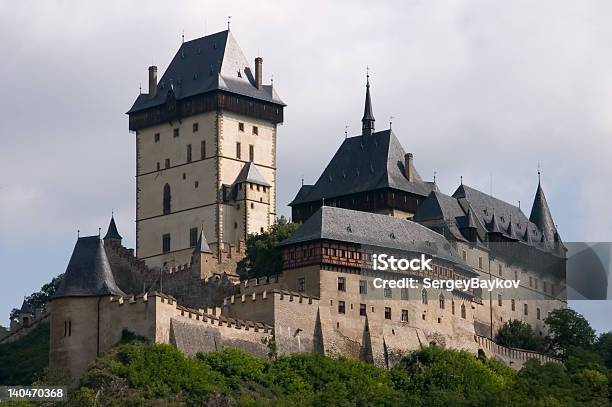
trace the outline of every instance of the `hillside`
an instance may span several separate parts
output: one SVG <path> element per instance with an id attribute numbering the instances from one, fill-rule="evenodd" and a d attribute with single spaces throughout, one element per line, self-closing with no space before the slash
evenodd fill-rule
<path id="1" fill-rule="evenodd" d="M 190 358 L 168 345 L 153 345 L 133 342 L 119 346 L 96 362 L 82 379 L 80 389 L 72 393 L 69 406 L 93 405 L 96 395 L 99 406 L 139 405 L 288 406 L 514 406 L 610 406 L 609 394 L 612 377 L 605 369 L 570 368 L 558 363 L 543 365 L 532 361 L 518 373 L 493 360 L 479 359 L 468 353 L 448 350 L 435 346 L 424 349 L 405 357 L 400 365 L 390 371 L 384 370 L 362 362 L 344 359 L 335 359 L 313 354 L 294 355 L 268 361 L 231 349 Z"/>
<path id="2" fill-rule="evenodd" d="M 0 344 L 0 385 L 30 384 L 35 380 L 43 377 L 45 369 L 48 367 L 49 343 L 49 323 L 42 323 L 26 336 L 15 342 L 4 344 Z"/>

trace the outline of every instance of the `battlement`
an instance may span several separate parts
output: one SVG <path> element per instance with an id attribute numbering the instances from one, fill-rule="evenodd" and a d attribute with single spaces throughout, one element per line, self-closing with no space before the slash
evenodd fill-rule
<path id="1" fill-rule="evenodd" d="M 519 362 L 520 366 L 529 359 L 535 359 L 542 363 L 559 362 L 558 359 L 544 355 L 534 351 L 527 350 L 507 347 L 499 344 L 488 338 L 478 335 L 474 335 L 474 339 L 478 346 L 483 349 L 485 353 L 489 353 L 499 357 L 504 360 L 508 360 L 510 365 L 514 367 L 514 362 Z"/>
<path id="2" fill-rule="evenodd" d="M 143 260 L 141 260 L 134 256 L 134 249 L 129 249 L 123 246 L 119 243 L 115 241 L 109 240 L 111 241 L 105 241 L 104 247 L 110 250 L 121 259 L 127 261 L 133 270 L 140 272 L 142 276 L 142 274 L 147 274 L 152 271 L 148 268 Z"/>
<path id="3" fill-rule="evenodd" d="M 256 332 L 273 333 L 273 327 L 264 323 L 232 318 L 221 315 L 221 308 L 194 309 L 179 305 L 174 297 L 158 292 L 152 292 L 139 295 L 135 295 L 124 297 L 120 296 L 111 297 L 110 302 L 115 303 L 119 306 L 128 306 L 131 304 L 140 304 L 145 303 L 151 300 L 155 301 L 155 298 L 159 298 L 159 302 L 172 308 L 174 316 L 179 316 L 187 318 L 191 320 L 218 326 L 232 327 L 236 329 L 253 330 Z"/>
<path id="4" fill-rule="evenodd" d="M 280 282 L 280 274 L 274 274 L 276 275 L 252 278 L 245 280 L 241 281 L 241 287 L 247 288 L 251 287 L 255 287 L 273 284 L 276 284 Z"/>
<path id="5" fill-rule="evenodd" d="M 300 293 L 285 290 L 273 289 L 271 290 L 267 290 L 259 291 L 247 294 L 233 295 L 224 299 L 223 306 L 228 306 L 237 302 L 245 303 L 250 301 L 255 302 L 259 300 L 267 300 L 270 295 L 275 296 L 281 301 L 286 300 L 292 302 L 297 299 L 297 303 L 304 303 L 313 304 L 313 301 L 318 301 L 319 297 L 310 296 Z"/>
<path id="6" fill-rule="evenodd" d="M 45 308 L 41 308 L 36 310 L 33 318 L 29 321 L 27 325 L 20 323 L 11 323 L 10 329 L 4 336 L 0 337 L 0 343 L 7 343 L 15 341 L 25 336 L 41 324 L 41 323 L 49 321 L 50 312 Z"/>

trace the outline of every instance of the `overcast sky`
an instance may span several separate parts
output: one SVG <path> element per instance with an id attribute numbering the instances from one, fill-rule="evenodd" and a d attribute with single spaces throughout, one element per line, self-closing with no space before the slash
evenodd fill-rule
<path id="1" fill-rule="evenodd" d="M 371 69 L 372 96 L 377 129 L 386 129 L 391 115 L 394 130 L 406 150 L 414 153 L 417 170 L 430 181 L 435 170 L 441 191 L 451 194 L 461 178 L 469 185 L 493 194 L 515 205 L 519 200 L 528 216 L 536 189 L 538 162 L 542 169 L 542 182 L 556 222 L 564 241 L 610 241 L 612 234 L 612 220 L 610 216 L 612 159 L 612 5 L 611 1 L 423 1 L 152 1 L 132 2 L 107 0 L 103 2 L 0 2 L 1 97 L 0 104 L 0 323 L 6 323 L 10 309 L 20 305 L 23 297 L 65 270 L 78 233 L 95 235 L 100 227 L 106 229 L 112 208 L 126 245 L 133 248 L 135 208 L 135 143 L 125 114 L 138 94 L 140 82 L 146 92 L 147 66 L 157 64 L 161 75 L 180 45 L 182 32 L 187 40 L 225 29 L 230 14 L 232 31 L 249 59 L 262 55 L 266 83 L 273 74 L 275 87 L 288 106 L 278 141 L 278 213 L 289 215 L 287 204 L 298 190 L 301 177 L 313 184 L 344 138 L 345 125 L 353 135 L 360 131 L 366 65 Z M 612 330 L 610 302 L 574 304 L 600 330 Z"/>

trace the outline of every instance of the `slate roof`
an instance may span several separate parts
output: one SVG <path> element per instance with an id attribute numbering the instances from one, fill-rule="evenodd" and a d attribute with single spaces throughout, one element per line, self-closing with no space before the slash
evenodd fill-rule
<path id="1" fill-rule="evenodd" d="M 91 236 L 87 237 L 82 237 L 78 239 L 69 262 L 64 278 L 53 298 L 111 295 L 125 295 L 116 284 L 104 249 L 102 240 L 97 236 Z"/>
<path id="2" fill-rule="evenodd" d="M 104 236 L 104 240 L 109 239 L 113 239 L 122 240 L 122 236 L 119 233 L 113 216 L 112 215 L 106 235 Z"/>
<path id="3" fill-rule="evenodd" d="M 271 187 L 270 183 L 266 180 L 257 168 L 257 166 L 252 162 L 247 162 L 243 167 L 237 177 L 234 183 L 235 184 L 244 182 L 248 182 L 264 186 Z"/>
<path id="4" fill-rule="evenodd" d="M 194 253 L 202 252 L 203 253 L 212 253 L 212 251 L 209 246 L 207 242 L 207 239 L 205 238 L 204 231 L 202 230 L 198 239 L 196 247 L 194 249 Z"/>
<path id="5" fill-rule="evenodd" d="M 22 305 L 20 309 L 20 313 L 23 314 L 33 314 L 32 308 L 30 306 L 24 298 Z"/>
<path id="6" fill-rule="evenodd" d="M 454 253 L 449 242 L 441 235 L 418 223 L 391 216 L 327 206 L 323 206 L 307 220 L 288 238 L 281 242 L 278 246 L 284 246 L 323 239 L 412 252 L 426 253 L 435 258 L 439 258 L 465 266 L 462 260 Z"/>
<path id="7" fill-rule="evenodd" d="M 289 205 L 292 206 L 307 202 L 313 202 L 336 197 L 384 188 L 391 188 L 408 192 L 425 197 L 433 190 L 437 189 L 434 183 L 422 181 L 420 176 L 415 170 L 415 181 L 411 182 L 404 175 L 404 160 L 405 152 L 395 134 L 390 130 L 383 130 L 366 137 L 360 135 L 345 139 L 315 184 L 305 189 L 304 185 Z"/>
<path id="8" fill-rule="evenodd" d="M 544 233 L 545 237 L 548 241 L 554 241 L 558 236 L 556 228 L 549 209 L 545 195 L 540 182 L 538 182 L 538 186 L 534 200 L 529 220 L 540 228 L 540 230 Z"/>
<path id="9" fill-rule="evenodd" d="M 255 85 L 254 72 L 239 46 L 230 31 L 226 30 L 211 35 L 185 42 L 180 47 L 173 59 L 158 83 L 156 96 L 151 98 L 146 94 L 140 94 L 128 114 L 164 104 L 168 95 L 169 90 L 172 89 L 177 100 L 200 94 L 218 90 L 226 91 L 236 94 L 284 106 L 284 104 L 271 85 L 263 85 L 259 90 Z"/>

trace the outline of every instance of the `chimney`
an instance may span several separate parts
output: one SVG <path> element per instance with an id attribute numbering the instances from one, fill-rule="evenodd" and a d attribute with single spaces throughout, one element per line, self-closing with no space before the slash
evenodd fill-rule
<path id="1" fill-rule="evenodd" d="M 256 85 L 257 89 L 261 89 L 262 85 L 263 85 L 262 76 L 263 74 L 262 69 L 263 59 L 260 57 L 256 57 L 255 60 L 255 77 Z"/>
<path id="2" fill-rule="evenodd" d="M 149 86 L 148 91 L 149 98 L 153 98 L 156 96 L 157 86 L 157 67 L 155 66 L 151 66 L 148 68 L 149 74 Z"/>
<path id="3" fill-rule="evenodd" d="M 413 154 L 411 153 L 406 153 L 404 158 L 405 176 L 406 177 L 408 181 L 413 182 L 414 180 L 414 173 Z"/>

